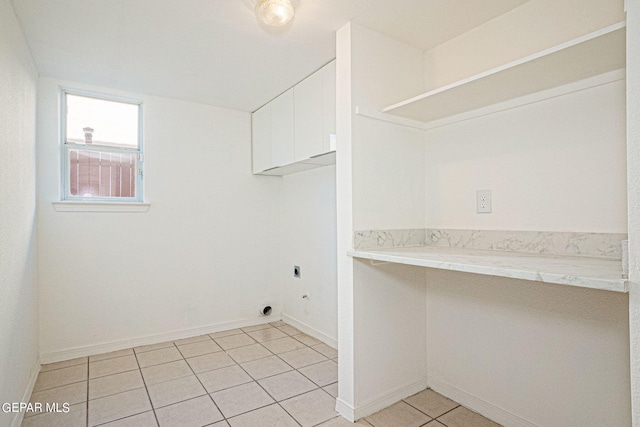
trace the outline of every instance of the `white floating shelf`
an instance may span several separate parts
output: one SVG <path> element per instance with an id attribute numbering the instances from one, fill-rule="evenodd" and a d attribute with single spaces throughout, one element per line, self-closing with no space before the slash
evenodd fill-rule
<path id="1" fill-rule="evenodd" d="M 626 34 L 625 23 L 621 22 L 538 53 L 414 97 L 405 101 L 383 108 L 383 112 L 406 118 L 423 122 L 428 122 L 452 116 L 571 83 L 616 70 L 626 68 Z"/>
<path id="2" fill-rule="evenodd" d="M 348 252 L 348 256 L 378 261 L 494 276 L 558 284 L 563 285 L 628 293 L 627 280 L 622 278 L 622 261 L 613 259 L 577 256 L 560 256 L 463 248 L 423 246 L 421 247 L 407 247 L 379 250 L 353 250 Z"/>

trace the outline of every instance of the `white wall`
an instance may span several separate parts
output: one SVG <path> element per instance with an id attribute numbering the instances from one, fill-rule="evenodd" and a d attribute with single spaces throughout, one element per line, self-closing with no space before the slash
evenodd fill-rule
<path id="1" fill-rule="evenodd" d="M 280 261 L 277 268 L 283 284 L 282 299 L 282 314 L 313 330 L 316 335 L 335 347 L 337 342 L 337 318 L 336 193 L 335 166 L 330 166 L 282 177 L 282 198 L 280 213 L 282 243 Z M 301 266 L 301 278 L 295 278 L 293 272 L 293 265 Z M 308 299 L 301 298 L 306 294 Z"/>
<path id="2" fill-rule="evenodd" d="M 559 286 L 449 272 L 427 271 L 427 337 L 429 386 L 509 426 L 524 420 L 539 426 L 631 425 L 627 296 L 603 291 L 568 289 Z M 627 233 L 625 109 L 625 81 L 618 81 L 431 130 L 425 133 L 426 192 L 425 227 L 438 228 L 524 230 Z M 590 1 L 588 5 L 572 1 L 552 2 L 534 0 L 425 54 L 425 85 L 448 83 L 447 79 L 467 76 L 623 19 L 622 2 Z M 481 189 L 493 190 L 493 214 L 475 214 L 475 191 Z"/>
<path id="3" fill-rule="evenodd" d="M 422 131 L 356 115 L 353 120 L 353 165 L 354 171 L 353 180 L 354 230 L 395 229 L 415 229 L 424 227 L 425 209 L 425 157 L 424 132 Z"/>
<path id="4" fill-rule="evenodd" d="M 143 100 L 144 104 L 145 156 L 145 199 L 152 204 L 148 213 L 70 213 L 53 211 L 52 202 L 59 200 L 59 137 L 58 126 L 59 84 L 83 89 L 87 86 L 41 77 L 39 87 L 38 154 L 38 217 L 40 237 L 39 253 L 41 350 L 45 359 L 66 358 L 71 349 L 87 353 L 95 352 L 99 345 L 130 346 L 131 340 L 174 332 L 190 336 L 196 328 L 210 329 L 226 322 L 258 320 L 258 308 L 265 302 L 274 303 L 274 318 L 281 314 L 276 299 L 280 289 L 276 268 L 279 223 L 280 179 L 251 175 L 250 114 L 186 102 L 131 93 L 116 93 Z M 98 91 L 113 93 L 104 88 L 89 88 Z"/>
<path id="5" fill-rule="evenodd" d="M 437 88 L 524 57 L 624 20 L 623 0 L 529 0 L 524 4 L 426 52 L 424 56 L 425 70 L 425 90 Z"/>
<path id="6" fill-rule="evenodd" d="M 339 266 L 339 396 L 337 407 L 342 415 L 352 420 L 374 412 L 425 387 L 426 333 L 425 329 L 424 272 L 420 269 L 398 267 L 376 268 L 346 257 L 346 250 L 352 247 L 353 230 L 385 228 L 421 228 L 424 222 L 424 140 L 421 132 L 355 115 L 355 106 L 375 110 L 422 90 L 422 51 L 355 24 L 351 23 L 339 30 L 337 46 L 338 94 L 337 118 L 338 128 L 338 229 L 340 233 L 338 250 Z M 403 325 L 411 324 L 412 328 L 402 329 Z"/>
<path id="7" fill-rule="evenodd" d="M 336 32 L 336 183 L 337 241 L 338 305 L 338 349 L 340 357 L 338 366 L 339 389 L 336 409 L 344 416 L 352 420 L 354 419 L 354 384 L 355 380 L 354 351 L 354 307 L 353 260 L 345 254 L 353 245 L 353 176 L 352 153 L 352 120 L 353 116 L 352 89 L 352 24 L 348 23 Z"/>
<path id="8" fill-rule="evenodd" d="M 625 83 L 622 81 L 429 131 L 426 136 L 427 190 L 426 227 L 558 231 L 627 232 L 625 174 Z M 531 0 L 520 6 L 424 53 L 425 87 L 430 89 L 479 73 L 624 20 L 624 0 Z M 477 215 L 475 211 L 475 190 L 493 189 L 493 214 Z"/>
<path id="9" fill-rule="evenodd" d="M 353 222 L 354 230 L 420 228 L 424 222 L 424 145 L 422 132 L 388 123 L 354 115 L 352 132 L 353 168 Z M 408 98 L 423 91 L 422 78 L 423 74 L 422 51 L 381 34 L 358 25 L 352 25 L 352 66 L 351 79 L 353 83 L 352 105 L 376 111 L 399 100 Z M 402 210 L 402 215 L 397 214 L 400 206 Z"/>
<path id="10" fill-rule="evenodd" d="M 355 398 L 356 418 L 368 415 L 426 388 L 427 384 L 427 353 L 425 268 L 399 265 L 390 263 L 375 265 L 366 260 L 354 260 L 355 313 L 355 333 L 354 337 L 356 373 L 355 377 L 356 391 Z"/>
<path id="11" fill-rule="evenodd" d="M 487 415 L 501 423 L 512 425 L 495 416 L 501 410 L 539 426 L 630 426 L 630 418 L 627 295 L 618 293 L 436 270 L 427 270 L 427 337 L 429 385 L 436 390 L 483 412 L 485 403 L 492 407 Z"/>
<path id="12" fill-rule="evenodd" d="M 340 339 L 355 340 L 350 354 L 341 353 L 339 407 L 343 414 L 365 414 L 395 394 L 398 399 L 413 386 L 401 373 L 410 365 L 417 380 L 425 368 L 405 356 L 406 351 L 423 352 L 430 386 L 508 425 L 630 425 L 628 313 L 626 295 L 456 273 L 425 270 L 405 281 L 385 267 L 356 262 L 352 280 L 340 271 L 340 292 L 348 297 L 340 301 Z M 618 82 L 421 133 L 358 116 L 341 118 L 349 123 L 350 176 L 338 177 L 338 191 L 351 189 L 352 217 L 339 220 L 358 229 L 443 227 L 447 228 L 614 232 L 626 232 L 624 82 Z M 351 66 L 344 76 L 352 85 L 349 102 L 373 110 L 419 93 L 420 81 L 429 89 L 477 73 L 622 20 L 622 1 L 556 2 L 534 0 L 422 55 L 422 65 L 415 65 L 408 48 L 353 24 L 340 30 L 351 34 L 338 39 L 338 64 L 342 40 Z M 393 292 L 422 283 L 427 308 L 414 307 L 411 317 L 385 331 L 382 320 L 405 316 L 406 294 Z M 475 212 L 475 190 L 487 188 L 494 190 L 493 214 L 480 217 Z M 397 341 L 400 351 L 393 364 L 370 351 L 384 336 Z M 368 381 L 375 369 L 388 375 L 380 382 Z M 394 296 L 402 300 L 384 307 L 381 299 Z M 425 345 L 412 335 L 424 331 Z M 383 308 L 378 319 L 368 309 Z M 414 337 L 414 346 L 401 343 L 409 336 Z M 387 72 L 393 63 L 403 66 L 394 72 Z M 417 77 L 411 73 L 424 67 L 424 74 Z M 426 318 L 424 328 L 418 324 L 421 314 Z M 604 206 L 592 207 L 592 198 Z M 422 161 L 410 156 L 423 155 Z"/>
<path id="13" fill-rule="evenodd" d="M 623 80 L 447 126 L 426 131 L 426 228 L 516 230 L 627 233 L 626 198 L 625 87 Z M 493 213 L 489 214 L 476 214 L 476 190 L 491 189 Z"/>
<path id="14" fill-rule="evenodd" d="M 640 424 L 640 0 L 627 0 L 627 137 L 628 169 L 628 185 L 630 272 L 630 302 L 629 306 L 630 318 L 631 372 L 632 408 L 634 425 Z"/>
<path id="15" fill-rule="evenodd" d="M 13 9 L 8 0 L 0 0 L 0 90 L 2 101 L 0 105 L 0 333 L 0 403 L 22 401 L 28 394 L 38 368 L 38 334 L 36 270 L 35 205 L 36 201 L 35 186 L 35 120 L 37 72 Z M 0 425 L 11 425 L 15 415 L 0 412 Z"/>

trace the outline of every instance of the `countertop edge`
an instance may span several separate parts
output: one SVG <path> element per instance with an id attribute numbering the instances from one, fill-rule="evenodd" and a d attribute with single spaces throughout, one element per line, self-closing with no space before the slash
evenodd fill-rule
<path id="1" fill-rule="evenodd" d="M 534 269 L 529 270 L 497 267 L 446 261 L 417 258 L 396 253 L 384 253 L 380 250 L 373 252 L 366 250 L 351 250 L 346 253 L 350 257 L 393 263 L 418 266 L 422 267 L 487 275 L 542 282 L 570 286 L 626 293 L 628 292 L 627 279 L 605 279 L 596 277 L 582 276 L 546 272 Z M 556 259 L 563 257 L 557 255 Z"/>

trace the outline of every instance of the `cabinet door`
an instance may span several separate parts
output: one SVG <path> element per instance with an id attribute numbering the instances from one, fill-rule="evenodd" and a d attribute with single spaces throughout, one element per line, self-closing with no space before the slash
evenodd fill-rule
<path id="1" fill-rule="evenodd" d="M 263 171 L 272 167 L 271 127 L 270 104 L 268 104 L 253 113 L 252 118 L 252 146 L 253 168 L 253 173 L 258 173 Z"/>
<path id="2" fill-rule="evenodd" d="M 335 151 L 335 143 L 332 144 L 331 135 L 336 135 L 336 64 L 335 60 L 328 64 L 321 70 L 323 82 L 323 152 Z"/>
<path id="3" fill-rule="evenodd" d="M 271 114 L 271 136 L 272 152 L 271 157 L 273 166 L 283 166 L 294 162 L 294 103 L 293 88 L 287 91 L 270 102 Z"/>
<path id="4" fill-rule="evenodd" d="M 313 74 L 294 87 L 295 136 L 295 160 L 298 161 L 323 153 L 323 104 L 322 73 L 320 71 Z"/>

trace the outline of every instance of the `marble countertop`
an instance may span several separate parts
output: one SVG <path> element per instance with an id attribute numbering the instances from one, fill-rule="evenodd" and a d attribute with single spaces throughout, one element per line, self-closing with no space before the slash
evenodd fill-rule
<path id="1" fill-rule="evenodd" d="M 628 292 L 626 279 L 622 279 L 622 268 L 621 261 L 616 259 L 580 256 L 563 256 L 462 248 L 426 246 L 402 247 L 379 250 L 364 249 L 348 251 L 348 255 L 352 257 L 394 263 L 512 278 L 620 292 Z"/>

